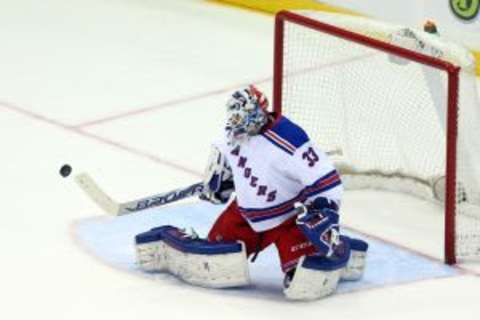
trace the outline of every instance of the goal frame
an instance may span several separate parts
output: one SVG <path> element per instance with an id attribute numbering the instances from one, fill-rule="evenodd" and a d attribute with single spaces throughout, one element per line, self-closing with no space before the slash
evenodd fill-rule
<path id="1" fill-rule="evenodd" d="M 447 73 L 448 80 L 447 95 L 446 145 L 445 192 L 444 221 L 444 261 L 448 264 L 456 264 L 455 241 L 456 230 L 455 226 L 456 204 L 456 168 L 458 124 L 458 95 L 460 67 L 446 61 L 375 39 L 303 16 L 290 11 L 280 11 L 275 18 L 274 47 L 273 109 L 277 114 L 282 114 L 282 100 L 284 37 L 285 23 L 292 23 L 336 37 L 378 50 L 441 70 Z"/>

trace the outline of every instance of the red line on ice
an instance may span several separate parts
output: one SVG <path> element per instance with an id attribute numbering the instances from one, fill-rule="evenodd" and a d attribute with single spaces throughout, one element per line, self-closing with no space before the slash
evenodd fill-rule
<path id="1" fill-rule="evenodd" d="M 233 85 L 223 88 L 214 90 L 207 92 L 184 97 L 168 101 L 154 105 L 141 108 L 112 115 L 102 118 L 81 123 L 73 126 L 73 127 L 78 128 L 84 128 L 93 126 L 116 120 L 145 113 L 154 111 L 165 108 L 174 106 L 193 101 L 198 100 L 212 96 L 221 94 L 229 92 L 236 89 L 247 85 L 253 83 L 251 82 L 247 83 L 244 83 Z M 271 77 L 252 82 L 258 84 L 271 81 Z"/>
<path id="2" fill-rule="evenodd" d="M 202 177 L 201 173 L 193 169 L 183 166 L 150 153 L 134 148 L 122 143 L 84 131 L 79 128 L 73 127 L 62 123 L 58 121 L 33 112 L 13 104 L 1 101 L 0 102 L 0 106 L 8 110 L 15 112 L 44 123 L 47 123 L 56 127 L 91 139 L 127 152 L 166 166 L 185 172 L 197 177 Z"/>
<path id="3" fill-rule="evenodd" d="M 84 128 L 102 124 L 112 121 L 151 112 L 165 108 L 179 105 L 180 104 L 197 100 L 224 93 L 229 93 L 233 90 L 252 84 L 260 84 L 270 82 L 274 79 L 270 76 L 265 78 L 243 83 L 240 83 L 207 92 L 180 98 L 168 101 L 162 103 L 116 114 L 74 125 L 71 127 L 78 128 Z M 373 53 L 358 55 L 347 59 L 333 62 L 317 64 L 291 71 L 289 74 L 290 77 L 295 77 L 300 76 L 323 69 L 327 69 L 333 67 L 345 65 L 347 63 L 353 62 L 369 58 L 377 55 Z"/>

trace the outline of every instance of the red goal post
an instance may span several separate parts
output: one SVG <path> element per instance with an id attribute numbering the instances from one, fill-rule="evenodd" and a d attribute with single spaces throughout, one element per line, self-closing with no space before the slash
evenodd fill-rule
<path id="1" fill-rule="evenodd" d="M 478 256 L 480 252 L 480 240 L 472 235 L 472 248 L 458 241 L 464 237 L 456 225 L 460 215 L 476 215 L 480 213 L 478 203 L 468 203 L 467 214 L 462 211 L 468 201 L 477 202 L 478 180 L 466 183 L 465 167 L 472 161 L 469 151 L 458 153 L 459 115 L 459 84 L 462 68 L 455 58 L 447 60 L 451 56 L 443 46 L 438 52 L 437 40 L 431 35 L 425 35 L 407 28 L 393 29 L 380 23 L 370 26 L 369 19 L 319 13 L 282 11 L 276 15 L 275 30 L 273 103 L 275 112 L 289 116 L 314 133 L 312 138 L 327 150 L 337 149 L 342 150 L 345 167 L 351 170 L 346 174 L 372 176 L 383 181 L 392 178 L 396 181 L 409 180 L 411 184 L 428 185 L 433 200 L 443 201 L 445 214 L 444 245 L 445 262 L 449 264 L 455 264 L 458 257 Z M 375 137 L 384 134 L 374 129 L 391 113 L 391 124 L 383 124 L 388 129 L 405 159 L 396 156 L 396 151 Z M 373 113 L 371 123 L 365 128 L 373 128 L 369 138 L 365 132 L 346 124 L 344 119 L 350 114 L 367 122 L 362 115 Z M 429 162 L 424 155 L 422 159 L 410 158 L 408 153 L 419 154 L 417 149 L 409 149 L 408 140 L 412 143 L 425 143 L 425 152 L 432 155 L 443 154 L 442 159 Z M 353 141 L 355 133 L 334 143 L 327 140 L 354 130 L 362 137 L 358 144 L 365 142 L 363 148 L 372 150 L 363 151 Z M 381 28 L 384 35 L 359 31 L 358 27 Z M 376 167 L 358 165 L 363 153 L 364 158 L 369 157 Z M 399 93 L 409 86 L 409 77 L 418 87 L 413 92 Z M 425 113 L 424 121 L 440 122 L 423 126 L 416 113 Z M 400 30 L 409 39 L 399 39 L 392 30 Z M 419 49 L 401 45 L 405 42 L 419 44 Z M 479 222 L 467 236 L 476 232 L 480 233 Z M 465 187 L 471 197 L 462 200 Z M 393 128 L 398 122 L 404 123 L 395 133 Z M 414 124 L 409 124 L 408 120 L 400 120 L 412 116 Z M 407 137 L 402 137 L 406 132 L 418 130 Z M 378 103 L 371 99 L 378 94 Z M 396 119 L 396 112 L 404 112 Z M 396 99 L 401 102 L 396 104 L 390 101 Z M 443 111 L 447 115 L 443 124 Z M 462 181 L 456 181 L 460 173 Z M 381 81 L 370 81 L 370 77 Z M 323 120 L 328 116 L 328 122 Z"/>

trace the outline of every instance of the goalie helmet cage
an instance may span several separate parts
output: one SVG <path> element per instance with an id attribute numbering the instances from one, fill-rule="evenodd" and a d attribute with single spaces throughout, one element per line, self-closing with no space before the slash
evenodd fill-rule
<path id="1" fill-rule="evenodd" d="M 273 106 L 275 112 L 288 116 L 307 130 L 313 140 L 325 150 L 338 150 L 341 155 L 336 163 L 348 188 L 374 188 L 411 193 L 422 198 L 427 198 L 444 205 L 444 258 L 446 263 L 455 264 L 458 258 L 471 258 L 480 256 L 480 211 L 479 172 L 475 165 L 480 149 L 473 129 L 480 126 L 478 98 L 474 73 L 474 63 L 466 50 L 430 34 L 363 18 L 306 11 L 293 12 L 281 11 L 276 15 L 275 26 Z"/>

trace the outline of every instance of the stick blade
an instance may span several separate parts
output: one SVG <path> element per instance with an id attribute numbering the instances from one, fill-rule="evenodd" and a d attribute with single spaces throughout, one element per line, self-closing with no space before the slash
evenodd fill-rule
<path id="1" fill-rule="evenodd" d="M 102 209 L 108 213 L 114 215 L 118 215 L 119 211 L 119 204 L 107 195 L 96 183 L 87 173 L 81 173 L 75 176 L 75 181 L 80 188 L 86 193 L 88 197 L 92 200 Z"/>

